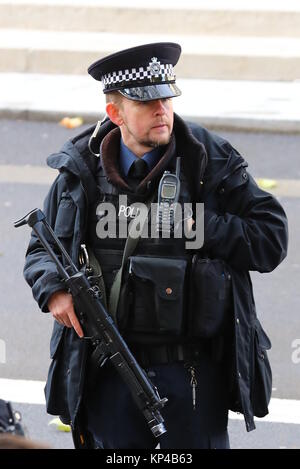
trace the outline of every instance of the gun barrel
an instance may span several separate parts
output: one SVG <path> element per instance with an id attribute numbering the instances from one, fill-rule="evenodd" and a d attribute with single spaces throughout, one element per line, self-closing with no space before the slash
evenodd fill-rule
<path id="1" fill-rule="evenodd" d="M 83 272 L 78 272 L 69 278 L 66 282 L 73 296 L 76 310 L 80 312 L 78 316 L 86 335 L 94 341 L 100 341 L 105 350 L 106 357 L 110 360 L 115 368 L 129 388 L 133 398 L 137 405 L 143 413 L 152 432 L 156 436 L 163 434 L 166 430 L 163 424 L 163 418 L 158 411 L 167 403 L 167 398 L 161 399 L 143 370 L 142 370 L 128 346 L 123 338 L 120 334 L 113 320 L 97 297 L 94 290 L 90 288 L 89 282 Z"/>

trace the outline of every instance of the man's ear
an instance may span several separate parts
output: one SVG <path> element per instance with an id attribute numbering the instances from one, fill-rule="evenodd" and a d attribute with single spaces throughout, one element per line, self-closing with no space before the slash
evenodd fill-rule
<path id="1" fill-rule="evenodd" d="M 112 102 L 108 102 L 106 106 L 106 112 L 108 116 L 113 123 L 118 126 L 120 126 L 123 124 L 123 120 L 120 114 L 120 110 L 119 106 L 116 103 Z"/>

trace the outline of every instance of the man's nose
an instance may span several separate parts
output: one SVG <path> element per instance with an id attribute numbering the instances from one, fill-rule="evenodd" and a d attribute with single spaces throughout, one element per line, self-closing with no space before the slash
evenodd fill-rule
<path id="1" fill-rule="evenodd" d="M 162 99 L 159 99 L 154 101 L 155 105 L 155 114 L 157 115 L 161 115 L 165 114 L 166 110 L 165 103 Z"/>

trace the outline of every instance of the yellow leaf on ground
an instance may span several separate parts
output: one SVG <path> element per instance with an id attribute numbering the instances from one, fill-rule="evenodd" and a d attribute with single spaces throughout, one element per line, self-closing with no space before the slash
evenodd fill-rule
<path id="1" fill-rule="evenodd" d="M 257 183 L 261 189 L 271 189 L 277 187 L 277 181 L 272 179 L 260 178 L 256 179 L 256 181 Z"/>
<path id="2" fill-rule="evenodd" d="M 76 128 L 82 125 L 83 123 L 83 119 L 80 117 L 75 117 L 71 118 L 69 117 L 65 117 L 58 123 L 63 127 L 71 129 Z"/>
<path id="3" fill-rule="evenodd" d="M 57 429 L 58 430 L 62 432 L 71 432 L 71 428 L 70 425 L 67 425 L 62 422 L 58 416 L 50 421 L 48 425 L 55 425 Z"/>

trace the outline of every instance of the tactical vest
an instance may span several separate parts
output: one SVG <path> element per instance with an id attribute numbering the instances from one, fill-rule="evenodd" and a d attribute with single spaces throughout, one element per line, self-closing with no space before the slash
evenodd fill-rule
<path id="1" fill-rule="evenodd" d="M 97 184 L 99 188 L 99 197 L 89 208 L 88 227 L 87 240 L 89 245 L 93 250 L 101 265 L 104 275 L 107 292 L 108 294 L 116 271 L 120 268 L 126 240 L 127 237 L 117 237 L 120 232 L 126 233 L 126 228 L 124 224 L 128 225 L 135 217 L 137 212 L 134 204 L 139 202 L 144 203 L 151 199 L 152 203 L 157 203 L 157 195 L 158 185 L 154 188 L 149 189 L 144 195 L 138 195 L 128 191 L 127 195 L 123 190 L 121 191 L 107 180 L 106 176 L 101 172 L 97 179 Z M 184 244 L 184 239 L 163 239 L 160 237 L 157 239 L 140 237 L 135 254 L 144 254 L 154 256 L 173 256 L 181 257 L 185 255 Z M 116 214 L 116 222 L 113 236 L 102 239 L 97 235 L 97 225 L 102 219 L 114 221 L 114 214 Z M 180 189 L 179 204 L 191 203 L 191 196 L 186 179 L 182 171 L 180 177 Z M 110 214 L 107 213 L 106 204 L 111 204 L 114 209 Z M 149 212 L 149 234 L 151 231 L 151 212 Z M 170 165 L 166 169 L 173 172 L 175 168 Z"/>
<path id="2" fill-rule="evenodd" d="M 94 203 L 90 205 L 88 220 L 87 242 L 93 251 L 101 266 L 105 285 L 107 298 L 109 298 L 110 290 L 116 274 L 120 268 L 124 249 L 127 237 L 119 237 L 120 230 L 124 232 L 137 213 L 134 205 L 137 201 L 144 203 L 151 199 L 152 203 L 157 203 L 158 181 L 153 188 L 148 186 L 147 190 L 142 196 L 131 192 L 125 193 L 112 184 L 101 171 L 97 178 L 97 184 L 99 188 L 99 196 Z M 149 236 L 149 238 L 140 237 L 133 254 L 135 256 L 145 256 L 153 259 L 162 259 L 162 268 L 157 267 L 159 276 L 163 272 L 164 266 L 167 275 L 169 262 L 173 261 L 176 265 L 191 256 L 185 251 L 185 238 L 164 238 L 160 236 L 154 239 Z M 192 204 L 191 195 L 187 181 L 182 170 L 180 176 L 180 188 L 179 203 L 182 207 L 186 204 Z M 105 238 L 99 236 L 99 231 L 101 227 L 103 237 L 103 222 L 104 218 L 107 223 L 116 221 L 112 235 Z M 173 159 L 165 170 L 175 172 Z M 151 233 L 151 210 L 148 214 L 148 232 Z M 173 296 L 169 292 L 173 289 L 166 287 L 167 293 L 163 292 L 158 295 Z M 170 303 L 166 302 L 166 308 L 174 309 Z M 108 213 L 108 202 L 113 210 Z M 153 326 L 153 336 L 156 336 L 155 326 Z M 180 302 L 180 298 L 176 297 L 175 303 Z M 167 331 L 163 339 L 165 343 L 165 336 L 170 336 Z M 144 300 L 145 304 L 150 299 L 146 297 Z M 150 341 L 151 334 L 146 334 Z M 141 329 L 140 338 L 144 335 Z M 140 268 L 138 263 L 135 268 Z M 148 295 L 146 290 L 143 295 Z M 128 303 L 129 298 L 125 298 Z"/>

